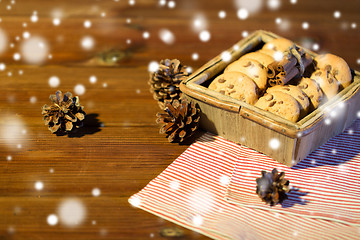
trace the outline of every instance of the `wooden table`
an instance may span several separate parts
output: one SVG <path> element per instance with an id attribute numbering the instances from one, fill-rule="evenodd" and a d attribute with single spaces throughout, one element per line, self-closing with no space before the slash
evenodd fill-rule
<path id="1" fill-rule="evenodd" d="M 182 239 L 208 239 L 200 234 L 182 228 L 148 213 L 130 206 L 127 198 L 140 190 L 163 170 L 187 148 L 188 144 L 181 145 L 168 143 L 166 138 L 158 133 L 159 128 L 155 122 L 155 115 L 159 110 L 157 103 L 152 97 L 147 84 L 149 62 L 167 58 L 176 58 L 196 69 L 241 39 L 246 32 L 262 29 L 271 31 L 312 48 L 319 46 L 318 52 L 328 51 L 341 56 L 355 69 L 359 69 L 360 1 L 301 0 L 294 4 L 284 0 L 278 9 L 272 10 L 265 4 L 258 13 L 251 13 L 247 19 L 241 21 L 237 16 L 236 1 L 176 1 L 173 9 L 169 0 L 164 7 L 160 1 L 136 0 L 134 5 L 129 1 L 64 0 L 60 1 L 33 0 L 29 1 L 4 1 L 0 2 L 0 49 L 2 53 L 0 62 L 6 66 L 0 73 L 0 239 L 164 239 L 164 230 L 182 231 Z M 68 136 L 58 136 L 51 134 L 42 121 L 41 106 L 48 102 L 48 97 L 58 89 L 74 92 L 74 87 L 81 83 L 87 91 L 79 97 L 87 112 L 86 127 L 77 134 Z M 173 44 L 165 44 L 159 37 L 159 32 L 163 29 L 171 30 L 175 39 Z M 37 36 L 42 38 L 42 46 L 36 46 L 27 51 L 23 44 Z M 86 50 L 80 45 L 85 36 L 94 40 L 94 46 Z M 28 65 L 29 60 L 43 53 L 45 60 L 39 65 Z M 199 38 L 200 30 L 208 30 L 212 36 L 208 42 L 202 42 Z M 60 80 L 60 86 L 51 87 L 48 82 L 51 76 L 57 76 Z M 66 210 L 78 217 L 75 223 L 66 218 Z M 220 10 L 227 12 L 224 20 L 218 16 Z M 59 223 L 52 222 L 51 214 L 58 216 Z M 96 76 L 97 81 L 93 84 L 89 80 L 90 76 Z M 340 19 L 333 16 L 335 11 L 341 11 Z M 302 28 L 304 21 L 310 25 L 307 29 Z M 197 60 L 192 58 L 193 52 L 200 56 Z M 143 37 L 144 32 L 149 32 L 149 38 Z M 2 45 L 5 33 L 8 41 Z M 20 60 L 16 60 L 16 53 L 20 53 Z M 201 27 L 202 18 L 206 20 Z"/>

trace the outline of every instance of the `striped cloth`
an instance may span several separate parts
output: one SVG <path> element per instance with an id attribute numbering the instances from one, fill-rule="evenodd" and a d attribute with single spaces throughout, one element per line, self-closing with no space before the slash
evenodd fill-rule
<path id="1" fill-rule="evenodd" d="M 251 149 L 246 148 L 242 148 L 229 185 L 226 198 L 229 202 L 239 204 L 245 206 L 274 211 L 287 214 L 294 214 L 306 217 L 326 219 L 360 226 L 360 133 L 358 125 L 360 121 L 356 121 L 354 127 L 331 139 L 324 145 L 311 154 L 303 161 L 291 168 L 276 162 L 272 159 Z M 281 171 L 285 171 L 285 176 L 290 182 L 292 190 L 288 195 L 289 199 L 278 205 L 271 207 L 264 204 L 261 200 L 254 192 L 256 188 L 256 178 L 261 177 L 260 169 L 271 171 L 274 167 Z"/>
<path id="2" fill-rule="evenodd" d="M 244 159 L 249 159 L 251 153 L 266 161 L 262 167 L 251 164 L 253 170 L 271 170 L 273 166 L 278 166 L 275 161 L 267 158 L 263 155 L 247 148 L 226 140 L 221 137 L 206 133 L 194 143 L 158 176 L 154 179 L 143 189 L 129 199 L 130 204 L 144 210 L 215 239 L 298 239 L 360 239 L 360 228 L 352 224 L 336 221 L 331 221 L 319 218 L 312 218 L 284 213 L 298 206 L 287 207 L 279 211 L 272 211 L 249 207 L 242 204 L 232 204 L 228 199 L 244 203 L 244 199 L 238 196 L 230 196 L 228 190 L 237 189 L 240 193 L 240 189 L 235 182 L 240 180 L 237 176 L 243 167 Z M 355 145 L 360 138 L 359 121 L 357 121 L 347 133 L 333 139 L 319 150 L 292 169 L 282 166 L 278 168 L 286 171 L 286 177 L 295 178 L 295 174 L 288 173 L 289 170 L 298 174 L 304 172 L 304 176 L 313 169 L 324 169 L 339 168 L 344 165 L 345 173 L 354 177 L 346 168 L 354 166 L 351 162 L 356 162 L 358 149 Z M 309 196 L 314 182 L 310 182 L 306 189 L 302 184 L 299 192 L 310 192 L 306 196 L 300 193 L 300 197 L 305 199 L 307 204 L 299 206 L 309 207 L 311 198 L 305 198 Z M 339 179 L 335 178 L 329 184 L 334 190 L 344 178 Z M 351 188 L 360 188 L 359 183 L 356 187 L 356 177 L 350 181 L 354 183 L 343 191 L 349 193 Z M 330 200 L 328 208 L 339 207 Z M 325 152 L 329 149 L 336 149 L 336 154 Z M 347 215 L 341 212 L 342 217 L 351 218 L 352 215 Z M 358 220 L 359 212 L 348 209 L 356 214 Z M 355 219 L 347 222 L 354 223 L 359 221 Z M 345 139 L 349 140 L 346 142 L 337 142 Z M 343 202 L 348 207 L 353 205 Z M 313 214 L 320 214 L 316 209 Z M 346 161 L 341 157 L 343 154 L 347 160 Z M 359 198 L 353 194 L 353 199 Z M 251 169 L 247 174 L 252 175 Z M 319 185 L 324 183 L 316 181 Z M 343 144 L 347 148 L 341 148 Z M 317 159 L 314 163 L 311 159 Z M 329 159 L 328 163 L 324 159 Z M 337 217 L 332 217 L 337 221 Z"/>

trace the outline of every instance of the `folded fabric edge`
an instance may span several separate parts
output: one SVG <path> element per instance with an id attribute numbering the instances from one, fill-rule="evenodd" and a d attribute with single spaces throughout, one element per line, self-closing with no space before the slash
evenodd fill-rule
<path id="1" fill-rule="evenodd" d="M 220 240 L 229 239 L 229 238 L 215 231 L 210 230 L 205 228 L 205 230 L 200 229 L 202 228 L 197 228 L 190 225 L 188 225 L 180 221 L 178 221 L 169 217 L 162 215 L 163 213 L 155 211 L 149 208 L 146 208 L 140 205 L 134 206 L 134 204 L 133 200 L 137 198 L 137 194 L 133 194 L 128 200 L 129 204 L 136 208 L 138 208 L 150 213 L 154 215 L 162 218 L 166 220 L 174 223 L 180 226 L 199 233 L 204 235 L 208 237 L 216 240 Z M 209 234 L 212 233 L 213 235 Z"/>
<path id="2" fill-rule="evenodd" d="M 262 207 L 260 206 L 256 206 L 254 205 L 241 203 L 240 201 L 236 201 L 232 200 L 232 198 L 228 196 L 228 190 L 227 190 L 224 198 L 228 203 L 236 205 L 243 207 L 245 207 L 262 210 L 264 211 L 275 212 L 280 214 L 284 214 L 297 216 L 307 218 L 324 220 L 341 223 L 347 225 L 351 226 L 360 227 L 360 224 L 353 223 L 346 221 L 334 218 L 318 216 L 301 214 L 291 212 L 287 212 L 282 210 L 275 209 L 271 209 L 267 206 Z"/>

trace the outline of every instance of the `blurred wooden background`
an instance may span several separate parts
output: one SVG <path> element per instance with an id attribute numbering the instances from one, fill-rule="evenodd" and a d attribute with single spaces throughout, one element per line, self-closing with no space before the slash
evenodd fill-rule
<path id="1" fill-rule="evenodd" d="M 158 133 L 158 127 L 155 123 L 155 114 L 160 110 L 152 98 L 147 84 L 149 62 L 167 58 L 176 58 L 195 69 L 234 44 L 247 34 L 258 29 L 272 31 L 318 52 L 329 52 L 342 56 L 353 69 L 360 70 L 360 19 L 359 14 L 360 4 L 358 0 L 331 1 L 321 0 L 275 1 L 254 1 L 246 8 L 255 9 L 255 3 L 260 3 L 258 11 L 252 12 L 243 21 L 237 17 L 238 4 L 251 1 L 230 1 L 185 0 L 181 1 L 119 0 L 55 0 L 51 1 L 39 0 L 1 0 L 0 5 L 0 91 L 0 239 L 166 239 L 161 233 L 167 230 L 178 231 L 183 239 L 208 239 L 200 234 L 184 229 L 162 219 L 130 206 L 127 200 L 130 196 L 140 190 L 187 148 L 188 144 L 181 145 L 168 143 L 166 138 Z M 74 87 L 78 84 L 85 86 L 85 93 L 79 97 L 87 113 L 87 128 L 74 136 L 58 136 L 51 134 L 43 124 L 40 108 L 57 89 L 74 92 Z M 66 219 L 61 219 L 59 206 L 70 199 L 74 205 L 74 213 L 80 218 L 75 227 L 66 225 Z M 164 42 L 159 35 L 163 29 L 173 33 L 173 43 Z M 203 30 L 207 30 L 211 36 L 209 41 L 201 41 L 198 34 Z M 53 226 L 46 221 L 52 213 L 59 217 L 59 223 Z M 51 76 L 57 76 L 61 83 L 55 87 L 48 83 Z M 100 189 L 101 195 L 93 196 L 92 189 Z M 227 14 L 225 18 L 218 17 L 221 10 Z M 89 82 L 90 76 L 96 76 L 97 82 Z M 32 41 L 42 46 L 25 45 Z M 82 46 L 84 39 L 88 50 Z M 36 60 L 38 64 L 28 64 Z"/>

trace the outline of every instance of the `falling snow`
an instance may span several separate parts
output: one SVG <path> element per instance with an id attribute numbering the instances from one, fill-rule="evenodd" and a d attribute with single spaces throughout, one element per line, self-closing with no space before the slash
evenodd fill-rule
<path id="1" fill-rule="evenodd" d="M 281 4 L 281 1 L 279 0 L 267 0 L 267 4 L 268 8 L 272 10 L 276 10 L 280 8 Z"/>
<path id="2" fill-rule="evenodd" d="M 56 76 L 51 76 L 48 81 L 49 86 L 53 88 L 55 88 L 59 86 L 60 84 L 60 79 Z"/>
<path id="3" fill-rule="evenodd" d="M 95 43 L 93 38 L 90 36 L 86 36 L 82 38 L 81 41 L 81 45 L 84 50 L 90 50 L 94 47 L 94 43 Z"/>
<path id="4" fill-rule="evenodd" d="M 97 81 L 97 77 L 94 75 L 93 75 L 89 77 L 89 81 L 90 83 L 95 84 Z"/>
<path id="5" fill-rule="evenodd" d="M 46 59 L 48 55 L 49 48 L 47 42 L 44 38 L 38 36 L 34 36 L 24 41 L 21 45 L 21 54 L 23 58 L 27 63 L 32 64 L 39 64 L 43 63 Z"/>
<path id="6" fill-rule="evenodd" d="M 269 143 L 269 147 L 274 150 L 275 150 L 279 149 L 280 145 L 281 145 L 279 139 L 275 138 L 274 138 L 270 140 Z"/>
<path id="7" fill-rule="evenodd" d="M 198 215 L 195 215 L 192 219 L 192 224 L 197 227 L 201 226 L 203 224 L 203 220 L 202 216 Z"/>
<path id="8" fill-rule="evenodd" d="M 6 65 L 4 63 L 0 63 L 0 71 L 4 71 L 6 69 Z"/>
<path id="9" fill-rule="evenodd" d="M 237 9 L 241 9 L 241 8 L 245 9 L 250 13 L 256 13 L 260 11 L 262 9 L 263 5 L 263 0 L 250 0 L 252 1 L 246 0 L 235 0 L 235 4 L 237 8 Z"/>
<path id="10" fill-rule="evenodd" d="M 226 16 L 226 12 L 222 10 L 220 12 L 219 10 L 218 16 L 220 19 L 224 19 Z"/>
<path id="11" fill-rule="evenodd" d="M 237 11 L 237 15 L 239 19 L 244 20 L 248 18 L 249 14 L 248 10 L 244 8 L 242 8 Z"/>
<path id="12" fill-rule="evenodd" d="M 39 181 L 38 180 L 35 184 L 35 189 L 40 191 L 41 190 L 42 190 L 44 186 L 43 182 Z"/>
<path id="13" fill-rule="evenodd" d="M 54 214 L 50 214 L 47 218 L 47 223 L 52 226 L 56 225 L 58 222 L 58 217 Z"/>
<path id="14" fill-rule="evenodd" d="M 309 23 L 307 22 L 303 22 L 302 25 L 303 30 L 304 29 L 308 29 L 309 27 Z"/>
<path id="15" fill-rule="evenodd" d="M 60 25 L 61 21 L 59 18 L 54 18 L 53 21 L 53 25 L 57 26 Z"/>
<path id="16" fill-rule="evenodd" d="M 170 30 L 166 29 L 161 29 L 159 32 L 159 36 L 161 40 L 165 43 L 170 45 L 174 43 L 175 41 L 175 37 L 174 35 Z"/>
<path id="17" fill-rule="evenodd" d="M 96 188 L 92 189 L 92 194 L 95 198 L 96 197 L 100 196 L 101 192 L 99 188 Z"/>
<path id="18" fill-rule="evenodd" d="M 222 61 L 227 62 L 229 62 L 230 61 L 232 57 L 230 53 L 231 52 L 225 51 L 221 53 L 221 57 Z"/>
<path id="19" fill-rule="evenodd" d="M 210 32 L 206 30 L 204 30 L 200 32 L 199 37 L 202 42 L 206 42 L 210 40 L 211 36 Z"/>
<path id="20" fill-rule="evenodd" d="M 143 34 L 143 38 L 146 39 L 148 39 L 150 37 L 150 33 L 148 32 L 144 32 Z"/>
<path id="21" fill-rule="evenodd" d="M 176 4 L 175 1 L 169 1 L 168 3 L 168 7 L 171 8 L 175 8 Z"/>
<path id="22" fill-rule="evenodd" d="M 334 18 L 338 18 L 337 19 L 341 17 L 341 12 L 339 11 L 335 11 L 333 14 Z"/>
<path id="23" fill-rule="evenodd" d="M 92 24 L 90 20 L 86 20 L 85 22 L 84 20 L 84 26 L 85 28 L 89 28 L 93 25 Z"/>
<path id="24" fill-rule="evenodd" d="M 195 61 L 199 59 L 199 57 L 198 53 L 193 53 L 191 57 L 193 58 L 191 59 Z"/>
<path id="25" fill-rule="evenodd" d="M 77 199 L 64 199 L 60 204 L 57 211 L 61 223 L 68 227 L 75 227 L 81 224 L 85 219 L 87 214 L 85 205 L 79 200 Z"/>
<path id="26" fill-rule="evenodd" d="M 15 61 L 19 61 L 21 58 L 21 57 L 20 53 L 14 53 L 13 58 Z"/>
<path id="27" fill-rule="evenodd" d="M 79 95 L 83 95 L 84 94 L 86 90 L 84 85 L 80 84 L 76 84 L 78 85 L 75 85 L 74 90 L 75 93 Z"/>
<path id="28" fill-rule="evenodd" d="M 148 66 L 148 71 L 150 72 L 154 72 L 158 71 L 159 67 L 159 63 L 155 61 L 151 61 Z"/>

